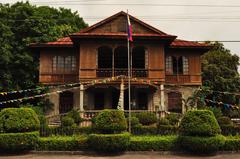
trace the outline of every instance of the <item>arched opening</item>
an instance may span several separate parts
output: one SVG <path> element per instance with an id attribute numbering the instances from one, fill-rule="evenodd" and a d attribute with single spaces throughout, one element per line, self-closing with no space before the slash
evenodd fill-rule
<path id="1" fill-rule="evenodd" d="M 104 46 L 103 47 L 99 47 L 98 50 L 98 68 L 112 68 L 112 49 L 108 47 Z"/>
<path id="2" fill-rule="evenodd" d="M 59 107 L 59 113 L 61 114 L 66 113 L 73 109 L 73 93 L 71 92 L 64 92 L 60 94 Z"/>
<path id="3" fill-rule="evenodd" d="M 181 113 L 182 113 L 182 94 L 179 92 L 172 92 L 168 93 L 168 111 L 172 112 Z"/>
<path id="4" fill-rule="evenodd" d="M 115 68 L 128 68 L 128 54 L 127 47 L 121 46 L 119 47 L 117 47 L 114 52 L 114 64 Z"/>
<path id="5" fill-rule="evenodd" d="M 144 69 L 145 67 L 145 48 L 141 46 L 139 47 L 134 47 L 132 51 L 132 68 L 140 68 Z"/>

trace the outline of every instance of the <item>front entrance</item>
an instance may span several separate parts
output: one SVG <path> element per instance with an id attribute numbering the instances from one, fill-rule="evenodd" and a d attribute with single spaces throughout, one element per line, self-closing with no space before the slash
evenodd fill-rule
<path id="1" fill-rule="evenodd" d="M 73 109 L 73 93 L 71 92 L 65 92 L 60 94 L 59 109 L 60 114 L 66 113 Z"/>
<path id="2" fill-rule="evenodd" d="M 105 97 L 103 92 L 95 92 L 94 97 L 94 109 L 96 110 L 100 110 L 104 109 L 104 97 Z"/>

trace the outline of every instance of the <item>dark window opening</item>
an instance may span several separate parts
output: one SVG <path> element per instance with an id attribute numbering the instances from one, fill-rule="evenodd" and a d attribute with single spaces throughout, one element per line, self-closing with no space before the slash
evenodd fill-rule
<path id="1" fill-rule="evenodd" d="M 168 111 L 172 112 L 181 113 L 182 113 L 182 97 L 181 93 L 175 92 L 171 92 L 169 93 L 168 94 Z"/>
<path id="2" fill-rule="evenodd" d="M 98 50 L 98 68 L 112 68 L 112 52 L 111 48 L 105 47 L 100 47 Z"/>
<path id="3" fill-rule="evenodd" d="M 128 54 L 127 47 L 119 47 L 115 49 L 114 56 L 114 62 L 115 68 L 128 68 Z"/>
<path id="4" fill-rule="evenodd" d="M 63 92 L 65 93 L 61 93 L 60 95 L 60 99 L 59 103 L 60 101 L 59 112 L 60 114 L 69 112 L 69 111 L 73 109 L 73 93 L 71 92 Z"/>
<path id="5" fill-rule="evenodd" d="M 172 66 L 173 70 L 173 74 L 178 74 L 178 63 L 177 58 L 173 56 L 172 58 L 172 62 L 173 68 Z"/>
<path id="6" fill-rule="evenodd" d="M 144 47 L 135 47 L 134 49 L 133 47 L 132 54 L 132 68 L 145 68 L 145 51 Z"/>
<path id="7" fill-rule="evenodd" d="M 100 110 L 104 109 L 104 97 L 105 97 L 103 92 L 95 92 L 94 97 L 94 106 L 95 110 Z"/>

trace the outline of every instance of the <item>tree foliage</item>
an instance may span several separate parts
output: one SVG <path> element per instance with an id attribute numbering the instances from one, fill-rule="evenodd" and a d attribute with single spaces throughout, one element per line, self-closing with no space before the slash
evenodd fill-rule
<path id="1" fill-rule="evenodd" d="M 215 42 L 214 44 L 213 42 L 213 48 L 207 53 L 203 56 L 202 61 L 202 70 L 203 74 L 202 75 L 203 81 L 203 85 L 208 87 L 213 90 L 222 91 L 240 92 L 240 79 L 238 71 L 239 61 L 239 57 L 236 55 L 231 54 L 230 50 L 226 49 L 222 43 Z"/>
<path id="2" fill-rule="evenodd" d="M 8 91 L 14 89 L 23 89 L 33 87 L 38 81 L 38 59 L 36 54 L 32 54 L 28 46 L 30 43 L 41 42 L 53 41 L 60 37 L 66 36 L 81 29 L 86 27 L 87 25 L 83 20 L 78 14 L 77 12 L 73 12 L 69 9 L 59 8 L 60 9 L 53 8 L 46 6 L 39 6 L 39 7 L 29 4 L 29 2 L 18 2 L 12 5 L 6 4 L 0 4 L 0 64 L 0 91 Z"/>

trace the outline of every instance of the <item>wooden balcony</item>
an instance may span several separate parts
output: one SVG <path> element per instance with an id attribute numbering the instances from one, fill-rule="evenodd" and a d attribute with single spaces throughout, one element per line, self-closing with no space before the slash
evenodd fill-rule
<path id="1" fill-rule="evenodd" d="M 96 71 L 97 77 L 111 77 L 116 76 L 123 75 L 127 76 L 128 75 L 128 71 L 127 67 L 126 69 L 116 69 L 112 70 L 114 69 L 103 68 L 101 69 L 97 69 Z M 132 69 L 131 73 L 132 77 L 148 77 L 148 70 L 146 69 Z"/>
<path id="2" fill-rule="evenodd" d="M 201 84 L 201 75 L 166 75 L 165 78 L 165 82 L 171 84 L 199 84 L 197 85 Z"/>
<path id="3" fill-rule="evenodd" d="M 41 73 L 39 79 L 40 82 L 45 83 L 66 83 L 77 82 L 79 81 L 78 77 L 79 78 L 77 73 L 71 74 L 62 74 L 58 73 L 60 74 L 53 73 L 55 74 L 49 73 Z"/>

